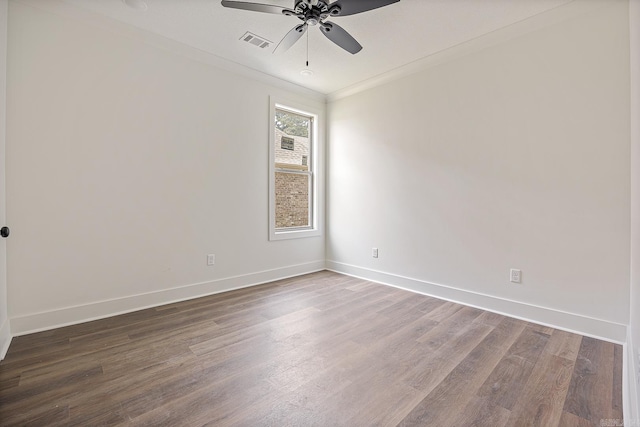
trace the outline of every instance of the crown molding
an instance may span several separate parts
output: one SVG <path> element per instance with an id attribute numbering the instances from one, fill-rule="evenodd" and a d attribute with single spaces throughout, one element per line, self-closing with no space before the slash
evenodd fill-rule
<path id="1" fill-rule="evenodd" d="M 571 2 L 499 29 L 450 47 L 387 72 L 342 89 L 327 94 L 327 102 L 329 103 L 397 80 L 455 60 L 473 53 L 495 46 L 524 35 L 570 19 L 598 8 L 607 6 L 605 2 L 572 0 Z"/>

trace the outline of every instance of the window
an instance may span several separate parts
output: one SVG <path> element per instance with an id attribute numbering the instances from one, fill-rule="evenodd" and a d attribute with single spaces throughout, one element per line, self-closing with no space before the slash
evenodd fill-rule
<path id="1" fill-rule="evenodd" d="M 319 235 L 318 200 L 318 178 L 316 172 L 318 164 L 318 114 L 292 106 L 278 103 L 272 100 L 271 116 L 270 157 L 270 239 L 275 240 Z"/>

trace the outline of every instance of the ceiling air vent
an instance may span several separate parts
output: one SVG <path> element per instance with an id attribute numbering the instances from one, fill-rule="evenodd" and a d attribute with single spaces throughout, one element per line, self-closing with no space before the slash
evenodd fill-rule
<path id="1" fill-rule="evenodd" d="M 272 42 L 265 39 L 252 33 L 248 32 L 247 32 L 241 37 L 241 41 L 242 40 L 249 43 L 253 45 L 264 49 L 272 45 Z"/>

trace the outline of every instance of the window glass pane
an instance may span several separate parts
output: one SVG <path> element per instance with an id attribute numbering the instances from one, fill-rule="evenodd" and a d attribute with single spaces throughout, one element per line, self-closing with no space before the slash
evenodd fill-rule
<path id="1" fill-rule="evenodd" d="M 315 233 L 314 204 L 315 197 L 314 188 L 316 181 L 314 177 L 314 165 L 315 145 L 314 125 L 315 115 L 293 110 L 283 106 L 279 106 L 274 103 L 271 110 L 272 118 L 271 150 L 270 181 L 270 239 L 277 240 L 284 238 L 305 237 L 307 233 Z"/>
<path id="2" fill-rule="evenodd" d="M 284 168 L 298 170 L 309 170 L 310 158 L 310 136 L 311 118 L 293 113 L 288 111 L 277 109 L 275 120 L 275 156 L 276 168 Z"/>
<path id="3" fill-rule="evenodd" d="M 275 176 L 275 205 L 276 228 L 305 227 L 310 226 L 310 196 L 309 192 L 310 186 L 310 175 L 307 173 L 296 173 L 280 171 L 276 171 Z"/>

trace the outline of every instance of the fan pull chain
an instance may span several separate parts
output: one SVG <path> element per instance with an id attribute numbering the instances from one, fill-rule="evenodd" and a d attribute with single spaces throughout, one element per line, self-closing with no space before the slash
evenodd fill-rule
<path id="1" fill-rule="evenodd" d="M 306 39 L 307 43 L 306 60 L 306 66 L 308 69 L 309 63 L 309 31 L 307 31 L 307 41 Z"/>

